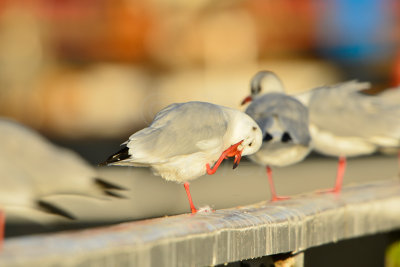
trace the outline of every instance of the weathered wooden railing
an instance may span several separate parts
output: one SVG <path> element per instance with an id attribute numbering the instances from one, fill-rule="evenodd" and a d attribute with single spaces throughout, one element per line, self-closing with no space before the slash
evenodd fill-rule
<path id="1" fill-rule="evenodd" d="M 360 236 L 400 229 L 400 180 L 377 181 L 345 188 L 340 195 L 314 193 L 296 197 L 290 200 L 275 203 L 261 202 L 256 204 L 194 215 L 186 214 L 132 222 L 86 230 L 13 238 L 7 239 L 0 255 L 0 266 L 173 266 L 208 266 L 286 252 L 300 253 L 309 248 L 320 245 Z"/>

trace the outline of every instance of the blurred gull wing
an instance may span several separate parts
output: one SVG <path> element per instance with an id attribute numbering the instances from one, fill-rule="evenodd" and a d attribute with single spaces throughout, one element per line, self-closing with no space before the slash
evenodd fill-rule
<path id="1" fill-rule="evenodd" d="M 51 204 L 44 206 L 41 203 L 40 197 L 35 189 L 37 186 L 31 178 L 30 174 L 25 169 L 21 168 L 2 153 L 0 153 L 0 180 L 1 184 L 0 191 L 0 209 L 4 210 L 7 217 L 7 221 L 16 221 L 16 218 L 20 217 L 24 221 L 28 220 L 41 223 L 44 222 L 40 217 L 52 214 L 60 216 L 70 219 L 74 217 L 68 212 L 61 209 L 51 209 Z M 55 217 L 51 219 L 56 219 L 56 216 Z"/>
<path id="2" fill-rule="evenodd" d="M 8 165 L 0 167 L 5 171 L 11 173 L 16 169 L 24 172 L 31 185 L 30 189 L 34 191 L 36 196 L 38 197 L 56 194 L 70 194 L 81 195 L 89 197 L 105 198 L 111 188 L 100 182 L 96 170 L 89 165 L 78 155 L 72 151 L 58 147 L 52 144 L 43 137 L 34 131 L 22 125 L 10 120 L 4 118 L 0 120 L 0 159 Z M 6 177 L 0 177 L 0 181 Z M 115 189 L 119 185 L 115 185 Z"/>
<path id="3" fill-rule="evenodd" d="M 347 84 L 344 84 L 336 86 L 319 88 L 314 91 L 309 104 L 310 120 L 312 124 L 319 129 L 330 132 L 338 136 L 361 137 L 376 145 L 396 145 L 400 136 L 400 104 L 392 105 L 390 97 L 383 95 L 367 95 L 362 93 L 357 90 L 348 90 Z"/>
<path id="4" fill-rule="evenodd" d="M 356 80 L 352 80 L 347 82 L 339 83 L 334 85 L 324 86 L 317 87 L 310 90 L 295 94 L 293 96 L 306 106 L 308 107 L 310 103 L 310 99 L 321 89 L 322 90 L 330 89 L 331 90 L 337 90 L 341 92 L 341 93 L 335 92 L 339 94 L 345 95 L 351 92 L 358 92 L 363 90 L 368 89 L 372 86 L 369 82 L 360 82 Z"/>
<path id="5" fill-rule="evenodd" d="M 370 88 L 370 84 L 356 81 L 350 81 L 334 85 L 319 87 L 295 96 L 301 101 L 309 107 L 310 127 L 315 149 L 319 152 L 327 155 L 336 156 L 355 156 L 369 154 L 375 152 L 378 148 L 385 147 L 398 147 L 400 138 L 400 119 L 399 90 L 389 90 L 377 95 L 369 95 L 362 93 L 362 90 Z"/>

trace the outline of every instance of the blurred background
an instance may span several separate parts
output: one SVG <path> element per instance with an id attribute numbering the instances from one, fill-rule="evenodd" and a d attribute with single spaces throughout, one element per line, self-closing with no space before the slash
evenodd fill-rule
<path id="1" fill-rule="evenodd" d="M 133 132 L 149 124 L 156 112 L 170 103 L 194 100 L 206 101 L 237 108 L 240 102 L 249 92 L 249 80 L 257 70 L 266 69 L 276 72 L 282 79 L 289 93 L 306 90 L 312 87 L 350 79 L 371 81 L 375 90 L 380 90 L 400 83 L 400 2 L 395 0 L 328 0 L 324 1 L 308 0 L 254 0 L 214 1 L 152 0 L 148 1 L 128 0 L 0 0 L 0 116 L 10 117 L 37 130 L 57 143 L 73 148 L 93 164 L 100 162 Z"/>
<path id="2" fill-rule="evenodd" d="M 132 133 L 148 125 L 159 110 L 172 103 L 198 100 L 238 108 L 242 99 L 249 94 L 249 80 L 258 70 L 265 69 L 275 72 L 283 81 L 289 93 L 295 93 L 319 86 L 352 79 L 372 82 L 372 93 L 400 84 L 400 1 L 396 0 L 220 0 L 147 0 L 0 0 L 0 117 L 9 117 L 38 131 L 54 143 L 75 150 L 94 166 L 106 159 Z M 180 185 L 166 182 L 141 169 L 127 168 L 120 173 L 134 184 L 130 191 L 140 199 L 148 199 L 145 206 L 140 202 L 125 200 L 127 209 L 115 209 L 112 201 L 108 205 L 95 203 L 89 206 L 105 219 L 104 210 L 115 210 L 115 217 L 134 219 L 177 212 L 168 210 L 174 201 L 181 204 L 179 212 L 188 212 L 184 192 Z M 218 197 L 219 188 L 224 188 L 228 179 L 238 206 L 245 203 L 238 197 L 245 191 L 249 194 L 248 203 L 264 200 L 268 189 L 263 168 L 252 170 L 252 180 L 246 180 L 248 187 L 254 179 L 265 185 L 256 189 L 244 190 L 242 176 L 252 165 L 244 162 L 236 173 L 222 169 L 219 174 L 229 173 L 222 181 L 208 176 L 193 190 L 199 204 L 213 203 L 213 197 L 226 201 L 226 196 Z M 349 173 L 356 169 L 369 173 L 371 179 L 390 176 L 397 171 L 396 158 L 392 158 L 388 168 L 380 169 L 364 162 L 350 166 Z M 153 195 L 154 185 L 143 187 L 139 178 L 132 179 L 133 173 L 148 177 L 149 183 L 157 183 L 159 199 L 148 198 Z M 323 162 L 315 173 L 303 171 L 304 175 L 322 183 L 320 174 L 329 169 Z M 301 182 L 295 193 L 317 189 L 321 184 Z M 280 173 L 297 180 L 298 169 L 284 168 Z M 282 179 L 282 193 L 293 193 L 289 187 L 295 183 Z M 86 216 L 88 209 L 76 210 L 77 218 Z M 334 175 L 337 160 L 332 158 L 330 174 Z M 202 186 L 209 194 L 205 196 L 195 192 Z M 84 202 L 77 199 L 74 209 L 80 208 Z M 130 214 L 132 206 L 143 213 Z M 364 181 L 367 176 L 356 174 L 357 179 Z M 383 253 L 379 252 L 376 258 L 382 263 Z M 221 207 L 232 207 L 232 203 L 225 203 Z M 212 181 L 218 185 L 209 190 Z M 165 199 L 172 200 L 164 205 Z"/>

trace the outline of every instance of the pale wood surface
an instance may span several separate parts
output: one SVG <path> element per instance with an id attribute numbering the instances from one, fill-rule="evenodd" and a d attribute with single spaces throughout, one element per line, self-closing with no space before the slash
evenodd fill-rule
<path id="1" fill-rule="evenodd" d="M 0 255 L 0 266 L 90 266 L 122 265 L 137 266 L 204 266 L 230 262 L 289 251 L 301 251 L 311 247 L 359 236 L 388 231 L 400 228 L 400 183 L 398 179 L 377 181 L 345 188 L 341 195 L 323 194 L 314 193 L 296 197 L 290 200 L 276 203 L 261 202 L 257 204 L 220 210 L 210 213 L 204 213 L 193 215 L 187 214 L 126 223 L 113 226 L 87 230 L 7 239 Z"/>

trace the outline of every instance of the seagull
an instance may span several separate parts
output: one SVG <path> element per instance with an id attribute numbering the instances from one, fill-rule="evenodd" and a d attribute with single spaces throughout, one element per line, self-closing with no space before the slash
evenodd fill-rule
<path id="1" fill-rule="evenodd" d="M 238 110 L 205 102 L 195 102 L 177 103 L 171 104 L 156 114 L 152 123 L 147 127 L 131 135 L 127 141 L 122 144 L 123 148 L 99 165 L 116 165 L 142 167 L 150 167 L 154 174 L 167 180 L 183 184 L 187 194 L 192 214 L 197 212 L 192 200 L 188 182 L 205 174 L 211 174 L 215 173 L 222 161 L 229 157 L 234 157 L 233 169 L 237 167 L 242 156 L 254 153 L 260 148 L 262 141 L 261 131 L 256 122 L 246 114 Z M 209 166 L 215 163 L 212 168 Z"/>
<path id="2" fill-rule="evenodd" d="M 50 196 L 65 195 L 71 195 L 88 198 L 107 199 L 114 197 L 124 197 L 117 193 L 125 188 L 98 177 L 96 170 L 87 163 L 78 155 L 72 151 L 54 145 L 39 134 L 31 129 L 12 120 L 0 117 L 0 207 L 8 218 L 12 218 L 14 215 L 23 216 L 30 220 L 36 221 L 43 215 L 55 215 L 60 218 L 71 219 L 76 219 L 74 215 L 69 211 L 59 207 L 53 203 L 49 202 L 46 198 Z"/>
<path id="3" fill-rule="evenodd" d="M 297 95 L 296 96 L 302 103 L 308 107 L 310 119 L 310 130 L 314 145 L 314 149 L 318 152 L 325 155 L 339 158 L 337 175 L 335 185 L 332 189 L 326 190 L 326 192 L 340 193 L 346 166 L 346 158 L 371 154 L 377 151 L 387 149 L 398 149 L 400 146 L 400 88 L 388 90 L 376 95 L 368 95 L 361 91 L 370 88 L 370 83 L 366 82 L 360 82 L 355 80 L 328 86 L 324 86 L 313 89 Z"/>
<path id="4" fill-rule="evenodd" d="M 288 197 L 277 196 L 272 176 L 272 171 L 271 166 L 283 167 L 294 164 L 303 160 L 311 152 L 311 139 L 308 127 L 308 110 L 300 101 L 284 93 L 284 86 L 280 79 L 272 71 L 259 71 L 252 79 L 250 85 L 252 94 L 243 100 L 242 105 L 251 101 L 245 112 L 256 121 L 261 129 L 263 137 L 263 141 L 262 146 L 258 152 L 249 156 L 250 159 L 260 165 L 266 166 L 266 169 L 272 197 L 272 201 L 288 199 Z M 262 81 L 266 90 L 262 90 L 266 93 L 261 94 L 262 88 Z"/>

